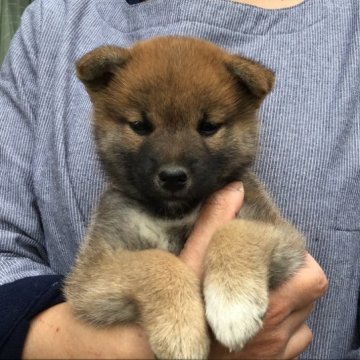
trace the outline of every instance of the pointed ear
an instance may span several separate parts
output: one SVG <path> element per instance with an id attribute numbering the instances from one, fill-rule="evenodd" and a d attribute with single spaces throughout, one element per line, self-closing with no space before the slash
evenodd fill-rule
<path id="1" fill-rule="evenodd" d="M 272 89 L 274 85 L 275 81 L 275 76 L 273 72 L 262 65 L 254 61 L 237 55 L 233 55 L 227 63 L 227 66 L 230 71 L 237 79 L 249 92 L 252 95 L 259 101 L 259 104 Z"/>
<path id="2" fill-rule="evenodd" d="M 96 92 L 101 90 L 106 87 L 113 77 L 118 69 L 125 66 L 130 57 L 130 52 L 126 49 L 113 46 L 106 46 L 97 48 L 86 54 L 76 63 L 77 77 L 84 83 L 88 92 Z"/>

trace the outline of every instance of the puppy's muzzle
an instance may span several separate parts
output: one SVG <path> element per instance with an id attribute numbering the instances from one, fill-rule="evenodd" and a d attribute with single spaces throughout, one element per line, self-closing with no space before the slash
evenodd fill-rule
<path id="1" fill-rule="evenodd" d="M 158 187 L 163 190 L 167 192 L 171 192 L 173 194 L 179 192 L 188 188 L 190 182 L 189 175 L 186 169 L 180 166 L 170 165 L 172 166 L 164 166 L 160 168 L 156 178 L 156 182 Z"/>

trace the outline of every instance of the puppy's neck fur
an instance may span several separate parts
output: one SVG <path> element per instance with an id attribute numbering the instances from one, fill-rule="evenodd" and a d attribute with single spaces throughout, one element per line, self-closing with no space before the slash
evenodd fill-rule
<path id="1" fill-rule="evenodd" d="M 129 219 L 133 227 L 137 229 L 138 238 L 141 238 L 149 244 L 152 247 L 166 250 L 176 254 L 179 254 L 192 230 L 199 213 L 200 205 L 195 209 L 181 218 L 175 219 L 166 219 L 155 216 L 147 212 L 141 211 L 137 208 L 132 208 L 129 213 Z"/>
<path id="2" fill-rule="evenodd" d="M 175 254 L 179 254 L 192 230 L 200 210 L 201 204 L 197 206 L 190 212 L 180 218 L 172 219 L 163 218 L 155 215 L 142 206 L 136 201 L 131 199 L 112 187 L 109 187 L 104 193 L 101 198 L 97 209 L 93 217 L 98 219 L 91 223 L 89 231 L 94 236 L 104 239 L 113 249 L 124 248 L 129 250 L 148 249 L 152 249 L 157 248 L 169 251 Z"/>

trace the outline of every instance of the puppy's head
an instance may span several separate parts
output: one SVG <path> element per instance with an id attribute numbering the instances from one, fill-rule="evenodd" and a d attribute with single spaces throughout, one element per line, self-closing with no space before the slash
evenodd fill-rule
<path id="1" fill-rule="evenodd" d="M 77 75 L 85 85 L 94 107 L 94 129 L 96 143 L 100 157 L 113 184 L 128 196 L 137 200 L 152 212 L 162 216 L 177 217 L 190 211 L 211 193 L 231 181 L 241 178 L 242 173 L 254 160 L 256 149 L 257 129 L 256 112 L 264 98 L 272 88 L 274 80 L 273 73 L 254 61 L 239 56 L 231 55 L 208 42 L 188 38 L 164 37 L 137 43 L 133 48 L 101 47 L 85 55 L 77 64 Z"/>

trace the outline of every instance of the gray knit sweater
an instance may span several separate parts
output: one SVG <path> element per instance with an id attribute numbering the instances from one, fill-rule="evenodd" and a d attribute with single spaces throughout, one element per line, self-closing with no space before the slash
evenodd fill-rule
<path id="1" fill-rule="evenodd" d="M 319 302 L 309 324 L 314 333 L 313 343 L 303 356 L 309 358 L 360 358 L 360 346 L 358 310 L 360 271 L 360 6 L 359 0 L 306 0 L 296 7 L 280 10 L 265 10 L 224 0 L 150 0 L 138 5 L 129 5 L 123 0 L 36 0 L 24 14 L 21 27 L 14 39 L 0 75 L 0 280 L 1 284 L 32 276 L 62 274 L 68 272 L 83 236 L 93 207 L 104 185 L 104 177 L 95 154 L 89 119 L 90 103 L 82 85 L 75 77 L 74 62 L 87 51 L 104 44 L 127 46 L 138 40 L 164 34 L 179 34 L 205 38 L 229 50 L 258 60 L 275 71 L 277 79 L 275 88 L 261 109 L 260 151 L 255 169 L 285 216 L 307 235 L 309 251 L 322 266 L 329 279 L 330 287 L 326 297 Z"/>

